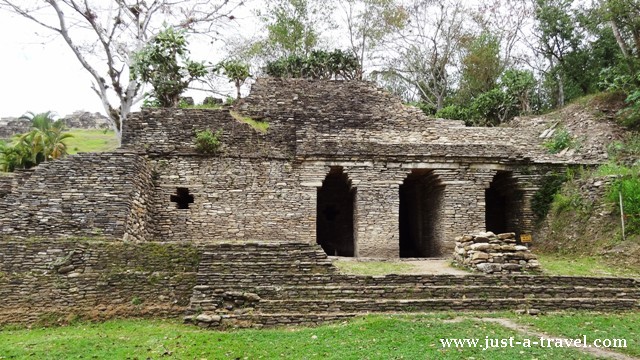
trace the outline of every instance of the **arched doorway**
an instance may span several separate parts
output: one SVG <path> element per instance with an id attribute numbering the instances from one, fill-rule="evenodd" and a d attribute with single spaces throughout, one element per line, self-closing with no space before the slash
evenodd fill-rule
<path id="1" fill-rule="evenodd" d="M 415 257 L 435 257 L 440 256 L 440 244 L 442 240 L 442 213 L 444 188 L 438 176 L 434 174 L 432 170 L 420 170 L 411 171 L 400 187 L 399 227 L 400 231 L 400 258 Z"/>
<path id="2" fill-rule="evenodd" d="M 322 184 L 322 187 L 317 190 L 317 203 L 316 234 L 317 242 L 328 255 L 343 256 L 351 257 L 355 255 L 354 218 L 354 211 L 356 192 L 355 188 L 351 188 L 350 182 L 347 176 L 343 171 L 342 167 L 332 167 Z"/>

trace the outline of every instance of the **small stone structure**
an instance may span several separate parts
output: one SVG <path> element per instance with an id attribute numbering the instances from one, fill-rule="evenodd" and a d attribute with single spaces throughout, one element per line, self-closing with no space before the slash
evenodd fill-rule
<path id="1" fill-rule="evenodd" d="M 484 232 L 474 235 L 466 235 L 456 238 L 456 245 L 454 253 L 454 259 L 455 263 L 461 266 L 489 274 L 494 273 L 508 273 L 535 272 L 540 270 L 540 265 L 535 255 L 531 252 L 527 246 L 517 244 L 515 233 L 502 233 L 497 235 L 492 232 Z"/>

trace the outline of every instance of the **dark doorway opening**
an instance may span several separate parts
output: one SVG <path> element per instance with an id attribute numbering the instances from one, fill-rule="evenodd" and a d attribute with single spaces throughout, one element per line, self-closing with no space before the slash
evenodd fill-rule
<path id="1" fill-rule="evenodd" d="M 440 256 L 440 244 L 442 240 L 442 220 L 444 187 L 437 175 L 433 174 L 433 170 L 413 170 L 404 181 L 400 188 L 399 228 L 400 232 L 400 258 L 415 257 L 435 257 Z"/>
<path id="2" fill-rule="evenodd" d="M 496 233 L 514 232 L 519 235 L 519 223 L 521 216 L 521 202 L 522 198 L 521 193 L 518 189 L 516 180 L 512 177 L 512 173 L 508 171 L 498 171 L 494 177 L 488 189 L 485 189 L 485 216 L 486 230 Z"/>
<path id="3" fill-rule="evenodd" d="M 170 195 L 170 201 L 176 203 L 177 209 L 189 209 L 189 204 L 194 203 L 194 196 L 189 193 L 189 189 L 187 188 L 178 187 L 176 190 L 176 195 Z"/>
<path id="4" fill-rule="evenodd" d="M 317 189 L 317 217 L 316 230 L 317 242 L 328 255 L 353 257 L 355 253 L 354 220 L 354 207 L 356 190 L 351 188 L 349 179 L 341 167 L 332 167 L 329 173 L 326 177 L 321 188 Z"/>

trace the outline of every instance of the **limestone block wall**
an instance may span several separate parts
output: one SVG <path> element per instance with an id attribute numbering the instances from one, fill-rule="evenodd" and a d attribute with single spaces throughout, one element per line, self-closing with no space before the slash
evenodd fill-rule
<path id="1" fill-rule="evenodd" d="M 172 317 L 181 316 L 187 307 L 195 282 L 200 253 L 192 244 L 127 243 L 114 240 L 104 240 L 68 239 L 64 240 L 44 239 L 21 239 L 1 238 L 0 243 L 0 297 L 2 301 L 0 308 L 0 323 L 30 323 L 47 320 L 69 320 L 76 316 L 92 319 L 104 319 L 119 316 L 149 316 Z"/>
<path id="2" fill-rule="evenodd" d="M 0 200 L 0 234 L 28 237 L 93 236 L 104 236 L 121 238 L 128 234 L 128 238 L 141 240 L 147 237 L 147 197 L 151 190 L 151 169 L 144 158 L 130 153 L 118 152 L 118 153 L 80 154 L 39 165 L 22 184 L 12 187 L 12 192 Z"/>
<path id="3" fill-rule="evenodd" d="M 294 164 L 281 160 L 271 160 L 228 158 L 210 158 L 198 156 L 153 159 L 156 178 L 156 186 L 153 193 L 154 211 L 153 225 L 155 238 L 160 241 L 214 240 L 219 241 L 238 240 L 315 242 L 315 228 L 316 188 L 307 184 Z M 193 202 L 188 204 L 188 208 L 180 209 L 175 201 L 178 188 L 187 189 Z"/>
<path id="4" fill-rule="evenodd" d="M 255 130 L 249 125 L 239 121 L 232 116 L 229 109 L 218 110 L 214 109 L 157 109 L 153 108 L 132 113 L 125 124 L 122 140 L 122 147 L 130 150 L 152 154 L 160 154 L 195 153 L 195 142 L 196 133 L 203 130 L 222 131 L 221 140 L 221 154 L 236 157 L 288 158 L 293 156 L 295 144 L 293 125 L 270 119 L 269 124 L 269 131 L 265 134 Z M 253 120 L 262 120 L 260 116 Z"/>
<path id="5" fill-rule="evenodd" d="M 7 174 L 0 174 L 0 198 L 4 197 L 5 196 L 9 193 L 11 192 L 12 186 L 13 181 L 14 181 L 12 172 Z"/>

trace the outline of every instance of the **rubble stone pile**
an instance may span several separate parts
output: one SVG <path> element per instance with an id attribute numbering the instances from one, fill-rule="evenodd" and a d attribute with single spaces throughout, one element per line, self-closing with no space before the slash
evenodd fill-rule
<path id="1" fill-rule="evenodd" d="M 456 244 L 454 252 L 454 260 L 458 265 L 489 274 L 490 273 L 503 273 L 536 272 L 540 270 L 540 265 L 536 256 L 531 252 L 527 246 L 517 244 L 515 233 L 502 233 L 497 235 L 492 232 L 483 232 L 475 235 L 466 235 L 456 238 Z"/>

